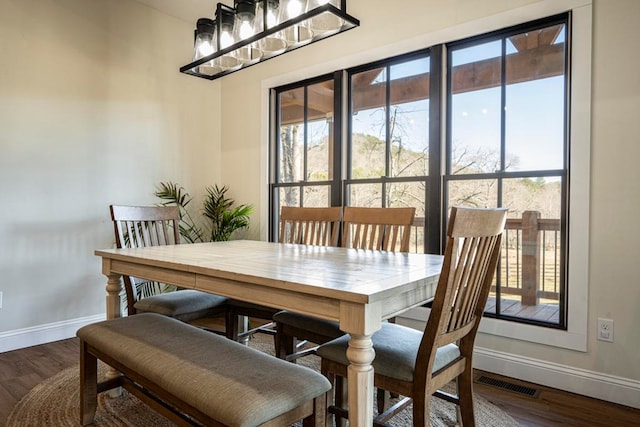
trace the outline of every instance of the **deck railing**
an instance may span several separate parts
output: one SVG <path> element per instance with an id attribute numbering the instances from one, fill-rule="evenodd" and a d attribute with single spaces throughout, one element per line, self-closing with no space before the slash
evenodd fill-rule
<path id="1" fill-rule="evenodd" d="M 522 305 L 537 305 L 540 299 L 559 301 L 560 295 L 560 258 L 561 252 L 560 235 L 560 219 L 543 219 L 538 211 L 525 211 L 520 218 L 509 218 L 506 223 L 500 270 L 500 294 L 520 296 Z M 414 221 L 411 238 L 412 242 L 412 251 L 422 252 L 422 244 L 425 222 L 423 217 L 416 217 Z M 496 292 L 498 287 L 493 286 L 491 291 Z"/>
<path id="2" fill-rule="evenodd" d="M 525 211 L 519 219 L 513 218 L 507 219 L 500 271 L 501 277 L 500 294 L 520 295 L 522 305 L 537 305 L 540 298 L 557 301 L 560 297 L 560 257 L 561 253 L 560 236 L 560 219 L 542 219 L 539 211 Z"/>

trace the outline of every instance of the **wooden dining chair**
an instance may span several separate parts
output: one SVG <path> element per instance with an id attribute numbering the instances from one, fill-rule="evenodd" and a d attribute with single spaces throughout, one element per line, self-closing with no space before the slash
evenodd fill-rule
<path id="1" fill-rule="evenodd" d="M 322 246 L 337 246 L 338 242 L 340 222 L 343 210 L 339 207 L 282 207 L 279 220 L 279 243 L 285 243 L 300 244 Z"/>
<path id="2" fill-rule="evenodd" d="M 279 220 L 279 243 L 285 243 L 304 244 L 324 246 L 333 246 L 337 245 L 341 211 L 341 207 L 282 207 Z M 274 318 L 281 310 L 241 301 L 229 300 L 229 313 L 227 322 L 230 326 L 228 336 L 240 340 L 257 332 L 267 333 L 275 335 L 276 352 L 279 347 L 280 334 L 278 328 L 278 324 Z M 268 321 L 266 323 L 245 332 L 239 332 L 239 315 Z"/>
<path id="3" fill-rule="evenodd" d="M 405 396 L 403 400 L 384 411 L 384 400 L 378 395 L 379 415 L 375 418 L 375 423 L 382 423 L 400 411 L 405 406 L 413 400 L 413 426 L 429 426 L 429 407 L 431 394 L 459 405 L 462 423 L 466 427 L 474 427 L 472 364 L 474 341 L 496 270 L 506 218 L 506 209 L 474 209 L 453 207 L 451 211 L 447 232 L 445 256 L 430 315 L 423 332 L 391 323 L 383 323 L 382 328 L 372 335 L 373 346 L 376 356 L 373 362 L 375 387 Z M 321 370 L 340 391 L 340 384 L 347 375 L 348 361 L 346 355 L 349 337 L 345 336 L 319 346 L 317 353 L 321 358 Z M 329 411 L 339 417 L 348 416 L 340 400 L 340 393 L 332 397 L 336 404 L 331 406 Z M 439 391 L 446 384 L 457 378 L 457 395 Z"/>
<path id="4" fill-rule="evenodd" d="M 415 207 L 399 208 L 345 207 L 343 216 L 342 237 L 341 246 L 360 249 L 380 250 L 398 252 L 408 252 L 410 241 L 410 233 L 415 214 Z"/>
<path id="5" fill-rule="evenodd" d="M 345 207 L 343 215 L 342 238 L 342 246 L 360 249 L 370 249 L 403 252 L 409 252 L 410 232 L 415 214 L 415 208 L 373 208 Z M 322 344 L 344 335 L 337 322 L 331 321 L 287 311 L 280 311 L 273 318 L 276 324 L 276 355 L 281 358 L 292 361 L 300 357 L 315 353 L 317 347 L 308 348 L 303 351 L 299 350 L 308 342 Z"/>
<path id="6" fill-rule="evenodd" d="M 227 298 L 221 296 L 194 290 L 180 290 L 162 293 L 162 284 L 125 275 L 123 279 L 126 295 L 128 316 L 143 312 L 151 312 L 169 316 L 188 323 L 200 323 L 205 319 L 224 317 L 227 312 Z M 179 208 L 175 206 L 133 206 L 111 205 L 110 210 L 115 232 L 117 248 L 135 248 L 155 246 L 180 244 L 179 225 Z M 147 289 L 151 288 L 152 292 L 139 292 L 142 287 Z"/>

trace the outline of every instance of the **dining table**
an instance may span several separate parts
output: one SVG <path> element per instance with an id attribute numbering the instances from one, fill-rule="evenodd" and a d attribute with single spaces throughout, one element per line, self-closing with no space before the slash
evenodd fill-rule
<path id="1" fill-rule="evenodd" d="M 373 424 L 373 362 L 375 355 L 371 338 L 385 319 L 392 318 L 413 307 L 422 305 L 433 298 L 444 258 L 439 255 L 408 253 L 288 244 L 248 240 L 229 241 L 134 248 L 96 250 L 94 254 L 102 258 L 102 272 L 107 278 L 106 314 L 108 319 L 119 317 L 121 313 L 121 276 L 125 275 L 175 285 L 181 288 L 194 289 L 235 299 L 339 322 L 340 329 L 350 335 L 348 352 L 348 395 L 349 425 L 359 427 Z"/>

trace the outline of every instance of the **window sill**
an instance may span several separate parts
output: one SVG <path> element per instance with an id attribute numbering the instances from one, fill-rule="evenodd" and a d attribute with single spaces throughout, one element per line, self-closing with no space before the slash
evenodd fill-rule
<path id="1" fill-rule="evenodd" d="M 478 332 L 513 339 L 578 351 L 586 352 L 587 348 L 587 335 L 581 331 L 568 331 L 560 330 L 496 319 L 488 318 L 483 318 Z M 419 328 L 423 328 L 431 310 L 423 306 L 408 311 L 399 316 L 400 318 L 410 320 L 410 325 Z"/>

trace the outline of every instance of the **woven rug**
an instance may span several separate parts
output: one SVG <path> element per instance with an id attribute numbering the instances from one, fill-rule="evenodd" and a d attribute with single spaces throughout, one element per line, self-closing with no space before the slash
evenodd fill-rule
<path id="1" fill-rule="evenodd" d="M 33 388 L 16 406 L 8 417 L 5 427 L 44 426 L 51 427 L 79 426 L 79 368 L 76 366 L 63 371 Z M 121 397 L 112 398 L 104 394 L 99 395 L 98 406 L 94 425 L 100 427 L 171 427 L 175 425 L 152 410 L 136 398 L 125 391 Z M 501 410 L 478 395 L 475 400 L 476 425 L 480 426 L 493 427 L 517 427 L 518 423 Z M 456 426 L 455 405 L 432 397 L 431 412 L 431 426 L 447 427 Z M 250 341 L 250 346 L 273 354 L 273 344 L 272 337 L 259 334 Z M 411 408 L 409 407 L 392 419 L 390 424 L 396 426 L 411 426 Z M 318 370 L 319 358 L 311 356 L 300 359 L 299 363 Z M 99 364 L 99 375 L 103 376 L 108 369 L 105 365 Z"/>

